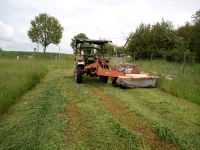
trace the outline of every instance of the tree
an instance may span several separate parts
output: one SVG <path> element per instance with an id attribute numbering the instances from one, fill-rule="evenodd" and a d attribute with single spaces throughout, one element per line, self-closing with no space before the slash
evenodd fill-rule
<path id="1" fill-rule="evenodd" d="M 119 46 L 121 47 L 117 47 L 116 50 L 118 55 L 120 56 L 124 56 L 128 55 L 127 49 L 123 46 Z"/>
<path id="2" fill-rule="evenodd" d="M 49 15 L 45 13 L 42 13 L 35 17 L 35 18 L 36 19 L 31 21 L 31 26 L 28 32 L 28 35 L 32 42 L 39 43 L 43 46 L 44 52 L 45 54 L 46 50 L 46 47 L 50 44 L 59 44 L 62 37 L 62 34 L 64 29 L 55 17 Z"/>
<path id="3" fill-rule="evenodd" d="M 115 55 L 115 48 L 113 48 L 117 46 L 114 46 L 109 43 L 108 43 L 104 45 L 104 50 L 105 54 L 111 55 Z"/>
<path id="4" fill-rule="evenodd" d="M 152 28 L 151 32 L 153 37 L 154 37 L 154 42 L 153 40 L 154 44 L 155 42 L 154 49 L 158 50 L 165 49 L 171 49 L 175 47 L 175 41 L 174 43 L 175 34 L 173 28 L 173 26 L 171 22 L 162 20 L 159 24 L 159 22 L 152 26 Z"/>
<path id="5" fill-rule="evenodd" d="M 185 48 L 190 49 L 191 49 L 191 41 L 193 28 L 193 24 L 192 26 L 188 21 L 185 25 L 178 28 L 177 31 L 176 30 L 178 36 L 183 38 L 184 44 L 185 44 Z"/>
<path id="6" fill-rule="evenodd" d="M 130 39 L 128 43 L 127 48 L 130 53 L 130 55 L 134 58 L 135 58 L 135 54 L 136 55 L 141 58 L 146 58 L 149 53 L 151 43 L 150 42 L 150 37 L 151 25 L 148 24 L 146 25 L 142 23 L 137 28 L 135 32 L 130 35 Z"/>
<path id="7" fill-rule="evenodd" d="M 194 22 L 192 34 L 191 41 L 191 50 L 194 51 L 197 58 L 197 61 L 200 62 L 200 10 L 199 10 L 191 17 L 193 18 L 193 22 Z"/>
<path id="8" fill-rule="evenodd" d="M 135 56 L 136 57 L 140 59 L 145 59 L 150 57 L 148 56 L 154 57 L 158 58 L 162 57 L 172 61 L 182 61 L 184 53 L 185 54 L 187 55 L 187 61 L 193 62 L 196 57 L 196 61 L 200 62 L 200 10 L 199 10 L 193 15 L 192 16 L 192 23 L 188 23 L 188 22 L 183 26 L 182 26 L 175 30 L 172 23 L 168 21 L 163 20 L 152 25 L 146 25 L 142 23 L 136 29 L 136 31 L 131 33 L 128 39 L 127 48 L 128 52 L 135 60 Z"/>
<path id="9" fill-rule="evenodd" d="M 146 25 L 142 23 L 136 29 L 136 31 L 131 34 L 130 37 L 127 48 L 133 58 L 137 57 L 138 58 L 143 59 L 157 57 L 161 57 L 161 56 L 165 57 L 171 50 L 175 48 L 180 48 L 176 46 L 182 46 L 182 39 L 178 38 L 174 31 L 173 26 L 171 22 L 162 20 L 161 22 L 158 22 L 153 25 L 148 24 Z"/>
<path id="10" fill-rule="evenodd" d="M 81 33 L 80 33 L 76 35 L 71 39 L 71 43 L 70 46 L 71 46 L 74 51 L 75 49 L 75 45 L 76 47 L 75 42 L 77 39 L 82 40 L 87 39 L 89 38 L 85 35 L 87 34 Z M 83 49 L 84 53 L 86 53 L 91 50 L 88 48 L 83 48 L 82 51 Z"/>
<path id="11" fill-rule="evenodd" d="M 196 11 L 196 13 L 192 15 L 193 22 L 195 23 L 200 22 L 200 10 Z"/>

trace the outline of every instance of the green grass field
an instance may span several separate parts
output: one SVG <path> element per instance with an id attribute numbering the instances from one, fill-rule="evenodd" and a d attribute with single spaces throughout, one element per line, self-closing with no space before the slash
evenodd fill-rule
<path id="1" fill-rule="evenodd" d="M 159 88 L 149 89 L 121 89 L 117 87 L 113 87 L 110 80 L 108 84 L 101 84 L 97 78 L 84 77 L 84 84 L 76 84 L 73 79 L 73 57 L 69 56 L 64 60 L 21 60 L 21 63 L 14 60 L 0 60 L 4 66 L 15 65 L 24 66 L 23 70 L 28 72 L 35 69 L 30 69 L 26 67 L 26 63 L 38 66 L 41 66 L 34 70 L 39 71 L 42 66 L 48 71 L 43 79 L 28 91 L 27 89 L 8 110 L 8 111 L 0 116 L 0 149 L 97 149 L 120 149 L 118 150 L 129 149 L 189 149 L 198 150 L 200 146 L 200 106 L 193 100 L 181 98 L 182 97 L 161 88 L 161 82 Z M 174 71 L 176 76 L 180 75 L 177 70 L 179 64 L 175 64 L 157 61 L 150 62 L 140 61 L 139 63 L 146 70 L 152 70 L 164 74 L 168 73 L 167 69 L 174 68 L 170 73 Z M 10 67 L 17 72 L 21 70 Z M 198 68 L 198 64 L 191 67 Z M 11 80 L 14 76 L 8 76 Z M 198 77 L 197 72 L 193 73 Z"/>

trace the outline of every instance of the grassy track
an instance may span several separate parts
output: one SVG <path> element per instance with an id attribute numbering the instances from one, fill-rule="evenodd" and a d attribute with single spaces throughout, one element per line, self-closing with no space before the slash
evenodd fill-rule
<path id="1" fill-rule="evenodd" d="M 48 62 L 49 71 L 45 78 L 34 88 L 19 99 L 17 104 L 13 105 L 6 114 L 2 115 L 0 119 L 0 149 L 91 149 L 157 149 L 199 149 L 200 137 L 200 106 L 191 102 L 176 97 L 164 92 L 159 89 L 130 89 L 124 90 L 114 87 L 110 83 L 106 85 L 97 81 L 99 80 L 85 77 L 83 84 L 75 84 L 73 80 L 73 65 L 70 60 L 57 62 L 54 61 Z"/>

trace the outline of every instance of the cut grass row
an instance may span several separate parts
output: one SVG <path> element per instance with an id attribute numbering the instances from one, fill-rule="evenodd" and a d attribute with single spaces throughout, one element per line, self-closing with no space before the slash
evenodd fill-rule
<path id="1" fill-rule="evenodd" d="M 72 77 L 62 80 L 67 84 L 62 84 L 63 82 L 60 82 L 61 89 L 66 97 L 71 98 L 71 102 L 78 108 L 80 112 L 80 116 L 83 120 L 78 120 L 83 122 L 84 126 L 81 126 L 78 130 L 85 131 L 84 141 L 81 137 L 75 136 L 75 140 L 73 137 L 73 141 L 70 141 L 69 134 L 66 142 L 68 146 L 68 149 L 125 149 L 139 149 L 141 142 L 138 135 L 136 133 L 128 131 L 125 127 L 121 126 L 121 123 L 108 112 L 102 104 L 100 98 L 93 93 L 90 88 L 83 84 L 76 84 L 72 79 Z M 67 131 L 71 128 L 68 126 Z M 79 129 L 83 127 L 85 129 Z M 73 134 L 77 134 L 76 132 Z"/>
<path id="2" fill-rule="evenodd" d="M 158 82 L 158 87 L 172 94 L 181 98 L 187 99 L 187 100 L 195 103 L 200 104 L 200 64 L 186 64 L 185 67 L 185 72 L 183 75 L 183 65 L 178 63 L 171 63 L 166 61 L 160 60 L 156 60 L 152 61 L 136 61 L 135 63 L 139 64 L 142 68 L 144 71 L 159 74 L 160 78 Z M 173 80 L 166 79 L 167 76 L 172 76 Z"/>
<path id="3" fill-rule="evenodd" d="M 114 88 L 110 85 L 99 85 L 100 90 L 103 90 L 112 96 L 114 96 L 127 107 L 128 110 L 136 114 L 145 120 L 151 125 L 154 130 L 161 138 L 176 144 L 180 145 L 182 149 L 199 149 L 200 145 L 200 127 L 199 129 L 200 123 L 200 109 L 199 105 L 189 102 L 183 99 L 181 99 L 159 90 L 160 89 L 133 89 L 121 90 L 118 88 Z"/>

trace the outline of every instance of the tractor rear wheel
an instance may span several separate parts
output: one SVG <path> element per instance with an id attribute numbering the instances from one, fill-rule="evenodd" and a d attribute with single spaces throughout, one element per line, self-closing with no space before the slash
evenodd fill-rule
<path id="1" fill-rule="evenodd" d="M 115 78 L 112 78 L 112 84 L 113 86 L 117 86 L 117 81 L 116 83 L 117 77 L 113 77 Z"/>
<path id="2" fill-rule="evenodd" d="M 104 83 L 107 83 L 108 81 L 108 76 L 99 76 L 100 81 Z"/>
<path id="3" fill-rule="evenodd" d="M 77 83 L 82 83 L 82 75 L 83 75 L 82 71 L 82 67 L 78 66 L 77 65 L 76 75 L 75 73 L 76 78 L 75 76 L 76 82 Z"/>

